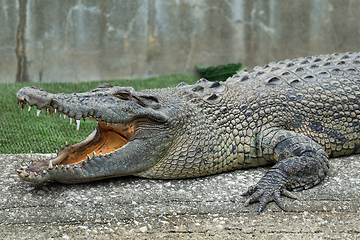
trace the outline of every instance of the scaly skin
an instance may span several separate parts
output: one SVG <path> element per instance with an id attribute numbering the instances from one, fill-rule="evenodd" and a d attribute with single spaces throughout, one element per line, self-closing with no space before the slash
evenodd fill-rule
<path id="1" fill-rule="evenodd" d="M 119 176 L 132 175 L 150 178 L 167 179 L 192 178 L 233 170 L 273 164 L 271 170 L 255 185 L 250 187 L 243 195 L 251 195 L 245 205 L 259 201 L 259 214 L 269 201 L 274 201 L 284 210 L 280 194 L 295 198 L 288 190 L 300 190 L 310 188 L 323 180 L 329 169 L 328 157 L 347 155 L 359 152 L 360 138 L 359 124 L 360 114 L 359 104 L 360 100 L 360 55 L 356 53 L 345 53 L 302 58 L 274 63 L 235 75 L 224 82 L 210 82 L 202 78 L 192 87 L 181 82 L 176 88 L 136 91 L 132 88 L 114 87 L 109 84 L 101 84 L 98 88 L 85 93 L 67 94 L 51 94 L 35 87 L 27 87 L 19 90 L 17 97 L 23 108 L 26 103 L 39 109 L 47 109 L 51 112 L 57 111 L 77 120 L 88 117 L 95 119 L 99 122 L 97 129 L 84 141 L 67 147 L 60 152 L 56 158 L 35 162 L 31 165 L 18 170 L 19 176 L 26 181 L 40 182 L 50 179 L 66 183 L 84 182 Z"/>

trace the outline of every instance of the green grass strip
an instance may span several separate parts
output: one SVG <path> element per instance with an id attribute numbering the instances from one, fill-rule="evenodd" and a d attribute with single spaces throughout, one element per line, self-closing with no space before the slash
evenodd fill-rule
<path id="1" fill-rule="evenodd" d="M 70 127 L 68 118 L 59 117 L 59 115 L 54 113 L 51 119 L 42 110 L 40 117 L 36 117 L 36 110 L 35 106 L 29 113 L 27 104 L 22 112 L 15 95 L 20 88 L 34 85 L 43 88 L 46 92 L 57 93 L 62 92 L 66 93 L 79 92 L 85 92 L 95 88 L 102 82 L 107 82 L 115 86 L 133 87 L 137 90 L 146 89 L 172 87 L 176 86 L 180 82 L 185 82 L 189 84 L 193 84 L 198 80 L 198 76 L 190 74 L 173 74 L 147 79 L 116 80 L 85 82 L 79 83 L 63 83 L 55 82 L 47 83 L 39 82 L 33 83 L 29 82 L 23 83 L 0 83 L 0 154 L 6 154 L 29 153 L 53 153 L 68 141 L 69 145 L 80 141 L 90 134 L 96 128 L 97 123 L 88 119 L 85 123 L 81 120 L 80 130 L 76 132 L 76 125 L 75 120 Z"/>

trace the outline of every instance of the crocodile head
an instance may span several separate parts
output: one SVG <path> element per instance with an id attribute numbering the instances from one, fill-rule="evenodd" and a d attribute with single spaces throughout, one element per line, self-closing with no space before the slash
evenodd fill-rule
<path id="1" fill-rule="evenodd" d="M 158 92 L 164 89 L 156 90 L 136 91 L 132 88 L 116 87 L 103 82 L 99 87 L 88 92 L 68 94 L 61 93 L 57 94 L 48 93 L 37 87 L 24 87 L 18 91 L 17 98 L 23 108 L 26 103 L 31 107 L 36 105 L 38 114 L 43 110 L 51 113 L 56 112 L 69 116 L 70 121 L 75 120 L 78 128 L 80 127 L 80 119 L 90 118 L 98 122 L 96 129 L 84 140 L 76 144 L 67 146 L 59 152 L 56 157 L 46 160 L 35 161 L 27 167 L 22 167 L 16 171 L 23 180 L 33 182 L 40 182 L 52 179 L 60 182 L 69 183 L 85 182 L 107 178 L 135 174 L 151 167 L 164 155 L 172 140 L 173 136 L 172 129 L 176 129 L 175 125 L 180 123 L 176 119 L 176 115 L 181 115 L 181 109 L 173 107 L 172 99 L 165 99 Z M 166 94 L 167 98 L 172 94 Z"/>

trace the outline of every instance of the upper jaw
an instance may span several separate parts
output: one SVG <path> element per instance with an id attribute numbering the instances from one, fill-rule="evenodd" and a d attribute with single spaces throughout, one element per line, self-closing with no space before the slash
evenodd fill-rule
<path id="1" fill-rule="evenodd" d="M 167 118 L 161 111 L 157 111 L 160 106 L 158 103 L 149 101 L 142 101 L 142 95 L 134 91 L 134 88 L 122 87 L 113 87 L 112 86 L 108 88 L 101 87 L 88 92 L 68 94 L 62 93 L 56 94 L 48 93 L 42 89 L 37 87 L 25 87 L 19 90 L 17 94 L 18 103 L 24 108 L 25 104 L 29 104 L 29 109 L 33 106 L 37 106 L 37 115 L 39 115 L 41 111 L 45 109 L 47 113 L 53 114 L 53 112 L 58 112 L 68 116 L 70 120 L 75 119 L 78 125 L 80 124 L 80 119 L 88 117 L 101 121 L 109 123 L 123 123 L 130 122 L 137 118 L 145 117 L 160 122 L 165 122 Z M 125 94 L 127 97 L 123 97 Z"/>

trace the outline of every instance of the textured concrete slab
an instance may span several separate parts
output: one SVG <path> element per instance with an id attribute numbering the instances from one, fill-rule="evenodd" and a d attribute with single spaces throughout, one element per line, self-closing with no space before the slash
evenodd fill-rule
<path id="1" fill-rule="evenodd" d="M 360 155 L 331 159 L 331 171 L 323 183 L 309 190 L 296 193 L 298 200 L 283 198 L 288 210 L 287 212 L 281 211 L 274 203 L 270 203 L 261 215 L 256 215 L 257 203 L 244 208 L 245 197 L 240 197 L 240 193 L 260 179 L 268 169 L 262 168 L 236 171 L 202 178 L 179 180 L 155 180 L 130 177 L 112 179 L 85 184 L 67 185 L 54 182 L 36 184 L 21 181 L 14 170 L 31 157 L 24 155 L 0 155 L 0 165 L 2 170 L 0 174 L 0 230 L 4 239 L 45 238 L 55 238 L 74 239 L 72 238 L 103 239 L 119 238 L 126 239 L 157 239 L 161 237 L 187 239 L 245 239 L 255 237 L 259 239 L 286 239 L 290 238 L 301 239 L 319 238 L 326 239 L 356 239 L 360 237 Z M 33 154 L 35 158 L 48 156 Z"/>

